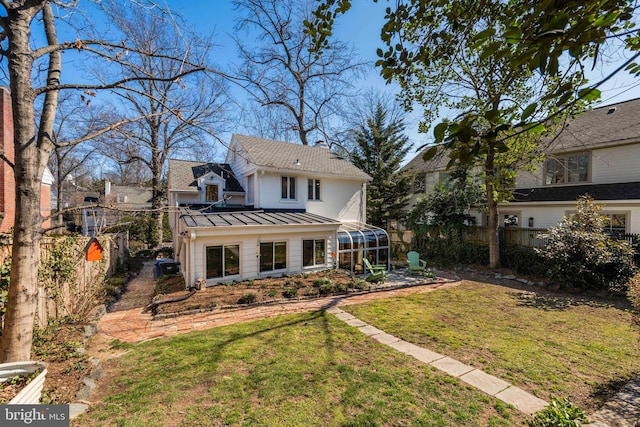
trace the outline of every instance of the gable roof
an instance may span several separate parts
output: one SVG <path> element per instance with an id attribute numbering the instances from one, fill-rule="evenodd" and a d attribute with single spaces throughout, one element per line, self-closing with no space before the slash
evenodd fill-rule
<path id="1" fill-rule="evenodd" d="M 245 150 L 249 161 L 260 167 L 296 172 L 303 172 L 367 180 L 372 180 L 370 176 L 347 160 L 333 152 L 325 146 L 319 145 L 311 146 L 235 134 L 231 137 Z"/>
<path id="2" fill-rule="evenodd" d="M 124 204 L 132 207 L 147 208 L 151 207 L 151 201 L 153 193 L 151 188 L 149 188 L 128 186 L 112 185 L 110 187 L 110 192 L 109 197 L 115 198 L 117 204 L 117 198 L 120 194 L 126 196 L 126 202 L 120 203 L 118 204 Z"/>
<path id="3" fill-rule="evenodd" d="M 638 98 L 589 110 L 569 120 L 562 129 L 551 146 L 551 151 L 564 151 L 601 145 L 615 145 L 636 142 L 640 141 L 640 98 Z"/>
<path id="4" fill-rule="evenodd" d="M 423 160 L 423 156 L 431 146 L 428 146 L 422 150 L 401 169 L 406 170 L 413 170 L 419 172 L 432 172 L 445 170 L 450 158 L 448 155 L 448 150 L 438 150 L 438 153 L 433 158 L 426 162 Z"/>
<path id="5" fill-rule="evenodd" d="M 573 151 L 601 146 L 618 145 L 629 143 L 640 142 L 640 98 L 630 100 L 592 109 L 568 120 L 558 133 L 555 139 L 550 146 L 550 152 L 558 152 Z M 449 159 L 446 150 L 440 150 L 437 156 L 427 162 L 422 161 L 422 155 L 431 147 L 426 147 L 405 165 L 403 169 L 412 169 L 421 172 L 431 172 L 445 169 Z"/>
<path id="6" fill-rule="evenodd" d="M 169 191 L 173 190 L 184 191 L 197 191 L 197 179 L 211 172 L 223 177 L 225 184 L 224 192 L 233 192 L 244 193 L 244 190 L 236 178 L 228 164 L 210 163 L 173 159 L 169 159 L 168 178 L 168 187 Z"/>

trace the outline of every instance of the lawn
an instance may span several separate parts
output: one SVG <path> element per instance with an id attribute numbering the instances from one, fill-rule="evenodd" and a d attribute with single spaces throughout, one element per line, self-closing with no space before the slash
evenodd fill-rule
<path id="1" fill-rule="evenodd" d="M 380 300 L 362 305 L 342 307 L 358 318 L 402 339 L 455 358 L 510 382 L 546 400 L 552 396 L 569 397 L 577 404 L 588 410 L 596 409 L 622 384 L 640 373 L 640 355 L 638 331 L 632 327 L 630 307 L 625 298 L 600 298 L 532 292 L 528 290 L 468 281 L 464 281 L 460 286 L 440 291 L 399 298 Z"/>
<path id="2" fill-rule="evenodd" d="M 523 425 L 525 417 L 514 409 L 454 379 L 374 341 L 328 314 L 316 312 L 285 316 L 182 335 L 169 339 L 155 340 L 133 346 L 117 344 L 118 350 L 128 350 L 125 355 L 107 361 L 104 365 L 107 375 L 91 399 L 96 405 L 72 425 L 174 426 L 260 425 L 277 426 L 382 426 L 408 425 L 425 426 L 500 426 Z"/>

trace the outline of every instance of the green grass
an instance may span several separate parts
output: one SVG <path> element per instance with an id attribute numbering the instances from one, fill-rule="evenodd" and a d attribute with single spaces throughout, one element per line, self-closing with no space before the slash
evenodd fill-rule
<path id="1" fill-rule="evenodd" d="M 625 300 L 601 300 L 575 296 L 553 296 L 476 282 L 464 282 L 461 286 L 430 293 L 377 301 L 344 309 L 364 321 L 405 340 L 455 358 L 494 374 L 547 400 L 552 396 L 569 396 L 574 402 L 586 407 L 595 407 L 605 398 L 610 388 L 640 373 L 640 352 L 638 344 L 638 334 L 631 324 L 632 317 Z"/>
<path id="2" fill-rule="evenodd" d="M 404 425 L 427 426 L 506 426 L 523 424 L 524 418 L 522 414 L 454 379 L 374 341 L 328 314 L 318 312 L 280 317 L 178 336 L 172 339 L 156 340 L 134 346 L 128 353 L 104 366 L 109 375 L 96 399 L 102 400 L 73 425 L 161 426 L 166 425 L 201 426 L 234 425 L 289 426 L 389 426 Z"/>

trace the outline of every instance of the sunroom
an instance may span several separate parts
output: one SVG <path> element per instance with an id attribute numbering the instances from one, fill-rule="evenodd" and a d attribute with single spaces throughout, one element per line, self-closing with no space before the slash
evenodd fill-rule
<path id="1" fill-rule="evenodd" d="M 367 224 L 351 222 L 352 223 L 343 223 L 338 229 L 337 237 L 338 243 L 338 267 L 349 271 L 353 274 L 362 274 L 367 272 L 364 269 L 364 261 L 365 256 L 369 260 L 371 264 L 385 264 L 389 270 L 390 256 L 390 240 L 387 232 L 383 229 Z"/>

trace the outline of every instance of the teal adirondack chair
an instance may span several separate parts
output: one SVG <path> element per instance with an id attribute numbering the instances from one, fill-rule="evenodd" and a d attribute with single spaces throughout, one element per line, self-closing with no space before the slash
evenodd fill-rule
<path id="1" fill-rule="evenodd" d="M 368 282 L 380 282 L 384 283 L 386 279 L 386 265 L 380 264 L 372 265 L 367 258 L 364 258 L 364 262 L 366 269 L 370 274 L 365 280 Z"/>
<path id="2" fill-rule="evenodd" d="M 426 261 L 420 259 L 419 253 L 414 251 L 407 252 L 407 259 L 409 266 L 409 274 L 412 275 L 415 271 L 419 274 L 424 275 L 426 271 Z"/>

